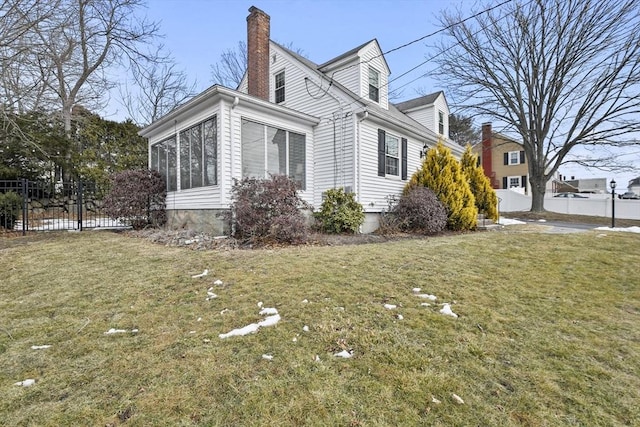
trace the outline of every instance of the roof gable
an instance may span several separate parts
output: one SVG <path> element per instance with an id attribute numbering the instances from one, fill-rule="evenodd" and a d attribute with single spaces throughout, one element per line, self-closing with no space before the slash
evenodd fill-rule
<path id="1" fill-rule="evenodd" d="M 426 95 L 406 101 L 399 103 L 395 104 L 395 107 L 399 110 L 403 112 L 419 107 L 433 105 L 440 96 L 444 96 L 444 91 L 439 91 L 434 93 Z"/>

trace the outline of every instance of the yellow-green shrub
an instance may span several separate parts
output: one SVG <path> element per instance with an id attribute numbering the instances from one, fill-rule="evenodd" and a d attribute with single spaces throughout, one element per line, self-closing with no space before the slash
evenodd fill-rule
<path id="1" fill-rule="evenodd" d="M 470 188 L 475 198 L 475 205 L 479 212 L 484 214 L 488 218 L 497 221 L 498 217 L 498 198 L 493 188 L 491 187 L 489 178 L 484 174 L 484 170 L 478 163 L 478 156 L 471 151 L 471 146 L 467 145 L 466 149 L 461 159 L 462 170 L 466 178 Z"/>

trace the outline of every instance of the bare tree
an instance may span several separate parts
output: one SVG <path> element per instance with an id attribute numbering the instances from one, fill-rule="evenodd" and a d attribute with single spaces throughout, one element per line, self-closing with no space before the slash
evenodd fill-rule
<path id="1" fill-rule="evenodd" d="M 458 104 L 505 125 L 505 132 L 510 132 L 521 140 L 527 157 L 532 194 L 531 211 L 544 211 L 545 184 L 563 163 L 578 162 L 587 166 L 602 166 L 602 158 L 578 159 L 569 155 L 578 148 L 617 147 L 638 144 L 637 133 L 640 129 L 640 0 L 533 0 L 527 2 L 517 1 L 463 23 L 459 14 L 445 14 L 441 20 L 453 42 L 439 46 L 437 72 L 442 81 L 449 84 L 451 94 Z"/>
<path id="2" fill-rule="evenodd" d="M 246 71 L 248 62 L 247 51 L 247 45 L 245 41 L 239 41 L 236 48 L 230 48 L 226 50 L 221 54 L 219 62 L 211 66 L 212 80 L 214 84 L 219 84 L 226 87 L 233 88 L 237 88 L 242 80 Z M 307 57 L 302 49 L 293 47 L 292 43 L 280 45 L 298 55 Z"/>
<path id="3" fill-rule="evenodd" d="M 122 102 L 132 120 L 140 125 L 146 125 L 161 117 L 196 94 L 196 82 L 189 82 L 185 71 L 177 69 L 177 64 L 170 59 L 162 63 L 152 62 L 135 64 L 131 69 L 133 88 L 127 85 L 120 88 Z"/>
<path id="4" fill-rule="evenodd" d="M 66 132 L 70 130 L 71 115 L 73 106 L 78 103 L 93 106 L 104 100 L 105 95 L 115 84 L 108 72 L 109 67 L 129 61 L 133 63 L 143 60 L 155 60 L 143 49 L 160 37 L 158 24 L 137 17 L 135 12 L 144 5 L 141 0 L 63 0 L 52 26 L 46 31 L 37 31 L 45 50 L 39 53 L 43 70 L 53 70 L 53 79 L 47 82 L 49 88 L 59 99 Z"/>
<path id="5" fill-rule="evenodd" d="M 221 54 L 219 62 L 211 66 L 212 80 L 214 84 L 219 84 L 226 87 L 233 88 L 237 88 L 241 81 L 247 68 L 247 46 L 245 41 L 239 41 L 236 49 L 230 48 L 226 50 Z"/>

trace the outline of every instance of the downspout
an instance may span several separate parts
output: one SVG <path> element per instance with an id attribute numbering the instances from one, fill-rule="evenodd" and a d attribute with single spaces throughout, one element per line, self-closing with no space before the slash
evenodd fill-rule
<path id="1" fill-rule="evenodd" d="M 356 132 L 354 142 L 354 177 L 356 200 L 361 204 L 361 158 L 359 149 L 361 136 L 361 124 L 364 120 L 368 119 L 369 114 L 367 110 L 365 109 L 360 119 L 356 121 Z"/>
<path id="2" fill-rule="evenodd" d="M 229 117 L 230 151 L 230 179 L 233 180 L 235 169 L 235 152 L 236 148 L 234 142 L 233 114 L 233 112 L 239 103 L 239 97 L 235 96 L 233 102 L 229 111 Z M 230 232 L 231 236 L 235 236 L 235 215 L 232 215 L 231 222 L 231 228 Z M 221 196 L 225 198 L 225 202 L 229 202 L 229 198 L 227 194 L 224 194 L 223 188 L 221 186 Z"/>

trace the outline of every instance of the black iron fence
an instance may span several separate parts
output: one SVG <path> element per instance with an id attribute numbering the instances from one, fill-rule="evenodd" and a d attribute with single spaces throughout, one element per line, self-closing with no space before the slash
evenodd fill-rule
<path id="1" fill-rule="evenodd" d="M 55 183 L 50 184 L 22 179 L 20 180 L 0 180 L 0 230 L 5 231 L 9 230 L 20 231 L 24 234 L 28 231 L 76 230 L 91 229 L 99 227 L 119 228 L 127 226 L 120 221 L 109 218 L 102 210 L 102 200 L 105 190 L 97 188 L 94 184 L 79 182 Z"/>

